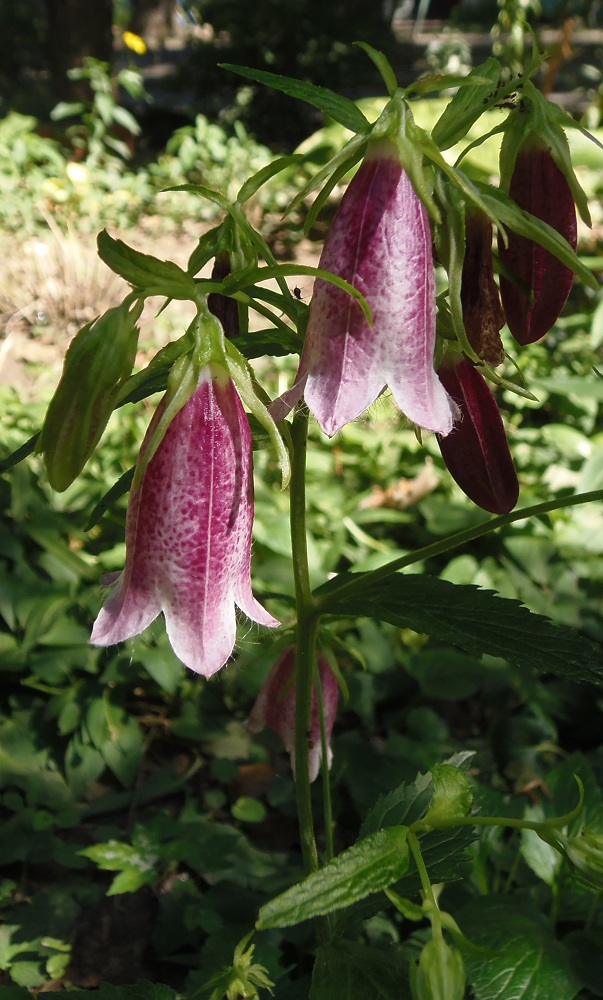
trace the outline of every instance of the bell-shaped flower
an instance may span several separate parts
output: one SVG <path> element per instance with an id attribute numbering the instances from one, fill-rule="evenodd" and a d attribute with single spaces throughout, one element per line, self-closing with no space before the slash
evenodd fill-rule
<path id="1" fill-rule="evenodd" d="M 267 727 L 273 730 L 281 739 L 291 759 L 292 769 L 295 777 L 295 730 L 296 708 L 295 647 L 288 647 L 281 655 L 272 668 L 254 704 L 246 724 L 249 732 L 256 733 Z M 318 665 L 326 734 L 328 763 L 330 768 L 332 760 L 330 740 L 337 712 L 338 694 L 338 682 L 325 657 L 318 657 Z M 322 754 L 318 697 L 315 684 L 312 691 L 311 716 L 309 738 L 309 780 L 314 782 L 319 772 Z"/>
<path id="2" fill-rule="evenodd" d="M 446 435 L 451 431 L 457 411 L 434 371 L 435 323 L 435 284 L 430 226 L 426 210 L 402 165 L 396 144 L 388 139 L 370 141 L 364 161 L 345 192 L 322 252 L 319 267 L 349 281 L 363 294 L 373 314 L 371 326 L 357 301 L 347 292 L 324 279 L 317 278 L 310 307 L 306 338 L 295 385 L 271 406 L 271 413 L 280 420 L 302 396 L 324 431 L 331 436 L 366 410 L 388 384 L 399 407 L 409 419 L 422 427 Z"/>
<path id="3" fill-rule="evenodd" d="M 459 407 L 461 418 L 449 435 L 438 440 L 441 453 L 453 478 L 470 499 L 486 510 L 500 514 L 507 513 L 513 509 L 518 499 L 519 486 L 502 419 L 495 399 L 484 378 L 475 366 L 463 355 L 450 352 L 438 371 L 443 383 Z"/>
<path id="4" fill-rule="evenodd" d="M 123 641 L 143 631 L 163 611 L 172 650 L 188 667 L 209 677 L 224 665 L 232 653 L 236 635 L 235 604 L 253 620 L 268 627 L 280 624 L 252 596 L 250 576 L 251 540 L 253 513 L 252 445 L 249 424 L 234 383 L 223 368 L 213 363 L 203 366 L 195 391 L 173 418 L 138 482 L 135 478 L 128 509 L 126 529 L 126 566 L 94 625 L 91 642 L 104 646 Z M 137 465 L 144 465 L 145 454 L 167 403 L 165 396 L 154 416 L 142 446 Z"/>

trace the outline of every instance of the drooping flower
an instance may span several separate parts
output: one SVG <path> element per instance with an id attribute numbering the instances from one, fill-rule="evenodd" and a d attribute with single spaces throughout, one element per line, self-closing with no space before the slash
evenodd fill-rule
<path id="1" fill-rule="evenodd" d="M 451 431 L 457 411 L 437 377 L 433 362 L 435 342 L 435 284 L 430 226 L 426 211 L 400 161 L 397 147 L 388 139 L 370 142 L 363 163 L 345 193 L 322 251 L 319 266 L 347 280 L 363 294 L 372 311 L 373 322 L 371 326 L 357 303 L 346 291 L 319 277 L 315 283 L 305 342 L 295 385 L 272 405 L 271 413 L 281 419 L 302 396 L 324 431 L 331 436 L 369 407 L 388 384 L 398 405 L 408 418 L 424 428 L 446 435 Z"/>
<path id="2" fill-rule="evenodd" d="M 196 390 L 175 416 L 130 497 L 126 529 L 126 566 L 97 619 L 90 639 L 96 645 L 112 645 L 142 632 L 163 610 L 168 637 L 176 655 L 190 668 L 209 677 L 223 666 L 233 651 L 236 633 L 235 604 L 256 622 L 270 627 L 280 624 L 252 596 L 250 576 L 251 536 L 253 517 L 253 490 L 250 428 L 234 384 L 225 370 L 213 363 L 203 367 Z M 165 397 L 148 429 L 139 458 L 140 464 L 165 406 Z"/>
<path id="3" fill-rule="evenodd" d="M 442 382 L 459 407 L 461 418 L 447 437 L 438 437 L 438 443 L 445 462 L 453 478 L 470 499 L 486 510 L 499 514 L 508 513 L 516 504 L 519 493 L 519 486 L 502 419 L 495 399 L 484 378 L 475 366 L 464 355 L 448 354 L 439 370 Z"/>
<path id="4" fill-rule="evenodd" d="M 508 326 L 515 340 L 522 345 L 532 343 L 542 338 L 551 328 L 559 316 L 572 287 L 573 271 L 540 244 L 509 230 L 507 245 L 499 232 L 499 256 L 509 276 L 501 275 L 500 285 L 502 301 Z M 577 224 L 574 196 L 567 178 L 556 162 L 548 145 L 535 134 L 531 134 L 524 142 L 518 152 L 510 182 L 509 194 L 518 205 L 557 230 L 575 251 L 577 244 Z"/>
<path id="5" fill-rule="evenodd" d="M 247 721 L 247 727 L 251 733 L 256 733 L 267 727 L 279 735 L 291 759 L 292 769 L 295 776 L 295 726 L 296 704 L 295 661 L 295 647 L 289 647 L 281 655 L 272 668 L 255 702 Z M 337 710 L 338 692 L 337 680 L 326 659 L 319 656 L 318 666 L 325 720 L 325 728 L 328 750 L 328 766 L 331 767 L 332 757 L 330 740 Z M 310 731 L 309 738 L 309 769 L 310 781 L 314 781 L 318 774 L 322 756 L 318 700 L 315 685 L 312 694 Z"/>

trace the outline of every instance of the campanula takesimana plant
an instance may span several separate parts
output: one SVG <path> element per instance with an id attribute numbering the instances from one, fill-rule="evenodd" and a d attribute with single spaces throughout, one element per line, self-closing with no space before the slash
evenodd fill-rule
<path id="1" fill-rule="evenodd" d="M 113 408 L 165 389 L 140 448 L 127 511 L 125 566 L 93 625 L 92 642 L 106 647 L 138 635 L 163 612 L 169 641 L 181 662 L 208 679 L 228 662 L 235 649 L 237 608 L 257 624 L 277 629 L 272 600 L 287 632 L 246 722 L 251 734 L 267 726 L 280 736 L 290 757 L 295 783 L 302 857 L 309 878 L 263 906 L 257 925 L 260 930 L 317 918 L 323 994 L 333 996 L 340 983 L 329 980 L 329 950 L 344 938 L 330 914 L 388 888 L 407 874 L 412 852 L 425 904 L 435 899 L 420 844 L 421 837 L 459 825 L 505 825 L 503 820 L 473 816 L 470 782 L 458 764 L 437 765 L 412 794 L 413 823 L 405 813 L 406 792 L 383 796 L 363 838 L 335 858 L 330 796 L 331 740 L 343 679 L 333 655 L 339 641 L 330 620 L 369 616 L 421 635 L 443 615 L 450 635 L 472 654 L 516 652 L 490 642 L 505 608 L 468 610 L 465 603 L 480 599 L 467 587 L 459 599 L 437 588 L 425 607 L 402 607 L 403 569 L 433 554 L 423 549 L 386 560 L 376 569 L 346 573 L 311 565 L 307 545 L 305 488 L 309 411 L 329 437 L 362 414 L 388 386 L 401 412 L 417 429 L 435 433 L 443 458 L 456 482 L 474 502 L 493 513 L 508 514 L 518 501 L 519 485 L 499 409 L 484 377 L 529 396 L 529 391 L 493 371 L 506 360 L 500 335 L 503 319 L 492 253 L 493 225 L 499 233 L 505 318 L 519 343 L 528 343 L 543 326 L 541 300 L 548 295 L 542 254 L 550 255 L 555 269 L 593 280 L 576 256 L 569 224 L 555 227 L 553 219 L 511 180 L 538 161 L 561 172 L 575 201 L 582 196 L 568 172 L 563 123 L 553 112 L 538 157 L 525 114 L 512 111 L 503 143 L 502 189 L 476 183 L 442 156 L 487 110 L 512 93 L 513 83 L 501 84 L 502 67 L 493 59 L 467 81 L 422 81 L 424 90 L 459 87 L 431 136 L 413 122 L 409 92 L 402 91 L 383 55 L 365 46 L 384 76 L 390 98 L 376 122 L 370 123 L 353 103 L 325 89 L 255 71 L 237 70 L 311 101 L 355 134 L 296 199 L 323 185 L 309 214 L 313 219 L 339 179 L 358 166 L 342 198 L 316 268 L 280 264 L 243 213 L 244 202 L 290 159 L 266 167 L 243 185 L 234 203 L 199 185 L 196 192 L 223 207 L 226 221 L 201 237 L 185 271 L 101 234 L 98 247 L 103 259 L 133 287 L 123 305 L 83 330 L 71 350 L 40 441 L 52 485 L 63 490 L 74 480 L 96 445 Z M 268 432 L 290 490 L 291 588 L 258 601 L 252 591 L 253 447 L 264 447 L 262 429 Z M 411 972 L 411 993 L 417 1000 L 461 1000 L 470 971 L 460 952 L 442 937 L 444 918 L 435 907 L 429 914 L 434 929 Z M 184 336 L 162 349 L 143 371 L 132 375 L 140 310 L 147 296 L 193 301 L 198 314 Z M 275 354 L 301 353 L 295 384 L 271 404 L 247 361 L 273 349 Z M 319 854 L 310 784 L 323 772 L 324 855 Z M 316 278 L 309 308 L 291 295 L 285 279 L 299 273 Z M 247 937 L 224 990 L 236 993 L 242 953 L 252 962 Z M 399 912 L 422 922 L 426 912 L 400 896 Z M 530 333 L 518 335 L 512 307 L 526 291 L 521 321 Z M 248 316 L 253 307 L 269 329 L 250 333 Z M 532 256 L 519 259 L 517 236 L 530 243 Z M 550 822 L 563 826 L 582 809 L 583 793 L 576 811 Z M 546 828 L 546 823 L 511 820 L 519 828 Z M 599 862 L 599 845 L 586 840 L 582 846 Z M 526 81 L 523 96 L 540 109 Z M 311 571 L 324 579 L 312 590 Z M 94 376 L 77 381 L 86 365 Z M 278 290 L 261 285 L 274 279 Z"/>

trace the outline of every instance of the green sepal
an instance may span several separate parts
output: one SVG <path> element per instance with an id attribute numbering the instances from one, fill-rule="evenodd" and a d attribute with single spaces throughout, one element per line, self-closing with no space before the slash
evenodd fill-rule
<path id="1" fill-rule="evenodd" d="M 169 299 L 179 299 L 183 300 L 194 299 L 195 289 L 193 278 L 172 261 L 164 261 L 131 248 L 121 240 L 112 238 L 104 229 L 97 237 L 98 254 L 109 268 L 122 277 L 138 291 L 146 296 L 155 295 L 164 296 Z"/>
<path id="2" fill-rule="evenodd" d="M 473 800 L 473 793 L 467 777 L 459 768 L 450 764 L 442 763 L 434 766 L 431 770 L 433 789 L 432 799 L 426 814 L 420 824 L 422 828 L 437 829 L 439 824 L 443 820 L 449 823 L 452 819 L 465 817 L 470 810 Z"/>
<path id="3" fill-rule="evenodd" d="M 530 81 L 526 80 L 520 101 L 516 109 L 509 115 L 504 124 L 504 134 L 500 152 L 500 174 L 502 191 L 508 192 L 518 152 L 526 140 L 533 134 L 543 144 L 549 146 L 552 158 L 567 180 L 580 216 L 587 226 L 592 226 L 587 197 L 578 181 L 572 166 L 569 144 L 563 128 L 572 127 L 578 128 L 596 142 L 596 140 L 561 109 L 547 100 Z"/>
<path id="4" fill-rule="evenodd" d="M 187 271 L 191 276 L 195 276 L 208 262 L 216 257 L 222 248 L 224 239 L 228 239 L 227 228 L 231 221 L 229 216 L 218 226 L 214 227 L 201 235 L 197 244 L 189 258 L 187 266 Z"/>
<path id="5" fill-rule="evenodd" d="M 461 294 L 466 235 L 465 216 L 465 200 L 456 186 L 451 183 L 448 178 L 439 173 L 436 177 L 435 192 L 436 198 L 446 215 L 446 226 L 436 227 L 435 240 L 440 262 L 448 274 L 449 287 L 448 296 L 449 313 L 454 333 L 465 354 L 473 361 L 481 363 L 480 359 L 469 342 L 464 324 Z"/>
<path id="6" fill-rule="evenodd" d="M 129 377 L 120 385 L 115 404 L 116 408 L 126 404 L 137 402 L 155 393 L 166 390 L 169 373 L 173 365 L 181 356 L 190 351 L 194 344 L 194 337 L 191 327 L 178 340 L 170 342 L 160 349 L 145 368 Z"/>
<path id="7" fill-rule="evenodd" d="M 398 88 L 398 82 L 393 69 L 389 61 L 383 53 L 367 43 L 358 40 L 354 44 L 362 49 L 370 58 L 380 73 L 391 97 L 395 93 Z"/>
<path id="8" fill-rule="evenodd" d="M 251 268 L 243 274 L 235 274 L 224 280 L 222 288 L 224 294 L 231 295 L 254 283 L 286 276 L 306 275 L 322 279 L 335 285 L 355 298 L 362 310 L 368 323 L 372 325 L 372 313 L 370 307 L 365 298 L 354 286 L 337 275 L 323 269 L 307 265 L 289 264 L 278 264 L 274 266 Z"/>
<path id="9" fill-rule="evenodd" d="M 134 466 L 130 467 L 102 497 L 94 507 L 84 527 L 84 531 L 89 531 L 100 521 L 106 511 L 115 504 L 118 499 L 130 490 L 135 470 Z"/>
<path id="10" fill-rule="evenodd" d="M 333 173 L 337 173 L 338 177 L 344 176 L 347 171 L 352 169 L 361 156 L 370 136 L 369 130 L 351 137 L 345 144 L 307 183 L 294 197 L 288 205 L 284 214 L 288 214 L 299 205 L 315 190 L 319 188 L 326 182 L 328 183 Z"/>
<path id="11" fill-rule="evenodd" d="M 582 262 L 565 238 L 553 227 L 522 209 L 502 190 L 477 183 L 480 196 L 489 217 L 497 220 L 496 224 L 500 227 L 502 224 L 542 246 L 570 268 L 585 285 L 596 291 L 599 287 L 596 277 Z"/>
<path id="12" fill-rule="evenodd" d="M 490 108 L 496 101 L 500 100 L 497 85 L 502 73 L 502 67 L 496 58 L 490 57 L 483 63 L 472 69 L 432 129 L 431 136 L 441 151 L 451 147 L 466 136 L 469 130 L 486 110 Z"/>
<path id="13" fill-rule="evenodd" d="M 62 493 L 76 479 L 94 450 L 117 403 L 120 388 L 130 375 L 135 359 L 139 332 L 136 324 L 143 307 L 143 301 L 129 296 L 120 306 L 112 308 L 95 320 L 82 328 L 70 344 L 65 357 L 61 379 L 49 405 L 36 451 L 43 453 L 49 481 L 52 488 Z"/>
<path id="14" fill-rule="evenodd" d="M 231 341 L 224 341 L 226 367 L 236 387 L 244 406 L 255 418 L 266 431 L 271 441 L 276 453 L 282 479 L 281 488 L 285 489 L 289 482 L 291 473 L 290 466 L 289 453 L 276 423 L 270 414 L 266 406 L 259 397 L 258 393 L 260 389 L 253 377 L 252 371 L 245 358 Z M 283 422 L 284 430 L 288 426 Z"/>
<path id="15" fill-rule="evenodd" d="M 423 203 L 432 219 L 437 223 L 441 223 L 441 216 L 433 197 L 433 179 L 424 162 L 424 153 L 433 149 L 439 156 L 439 152 L 425 131 L 416 124 L 409 105 L 403 96 L 403 91 L 399 89 L 385 107 L 372 128 L 371 140 L 387 139 L 393 142 L 396 147 L 401 164 L 408 175 L 416 193 Z"/>
<path id="16" fill-rule="evenodd" d="M 134 490 L 138 487 L 149 463 L 155 454 L 167 430 L 175 417 L 197 390 L 203 372 L 212 362 L 226 370 L 224 342 L 224 334 L 219 320 L 209 312 L 205 301 L 200 301 L 198 312 L 186 332 L 192 336 L 194 346 L 174 362 L 169 373 L 164 408 L 160 418 L 137 465 L 132 487 Z"/>
<path id="17" fill-rule="evenodd" d="M 413 922 L 419 922 L 425 919 L 425 913 L 423 907 L 402 896 L 390 888 L 386 888 L 384 891 L 389 900 L 402 915 L 407 919 Z"/>
<path id="18" fill-rule="evenodd" d="M 400 89 L 384 109 L 371 131 L 371 139 L 385 138 L 392 140 L 396 144 L 401 162 L 413 185 L 415 192 L 423 202 L 431 218 L 438 226 L 441 222 L 441 214 L 433 196 L 434 184 L 431 171 L 426 168 L 424 158 L 446 175 L 449 179 L 463 194 L 465 198 L 480 208 L 496 225 L 498 220 L 492 213 L 492 208 L 487 207 L 477 187 L 465 175 L 448 164 L 430 135 L 416 124 L 409 106 Z"/>

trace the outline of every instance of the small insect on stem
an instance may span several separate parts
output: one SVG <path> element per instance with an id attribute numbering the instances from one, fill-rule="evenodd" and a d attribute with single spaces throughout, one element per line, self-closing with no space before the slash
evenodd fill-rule
<path id="1" fill-rule="evenodd" d="M 297 286 L 295 286 L 293 290 L 294 297 L 298 300 L 301 301 L 302 297 L 301 289 Z"/>

